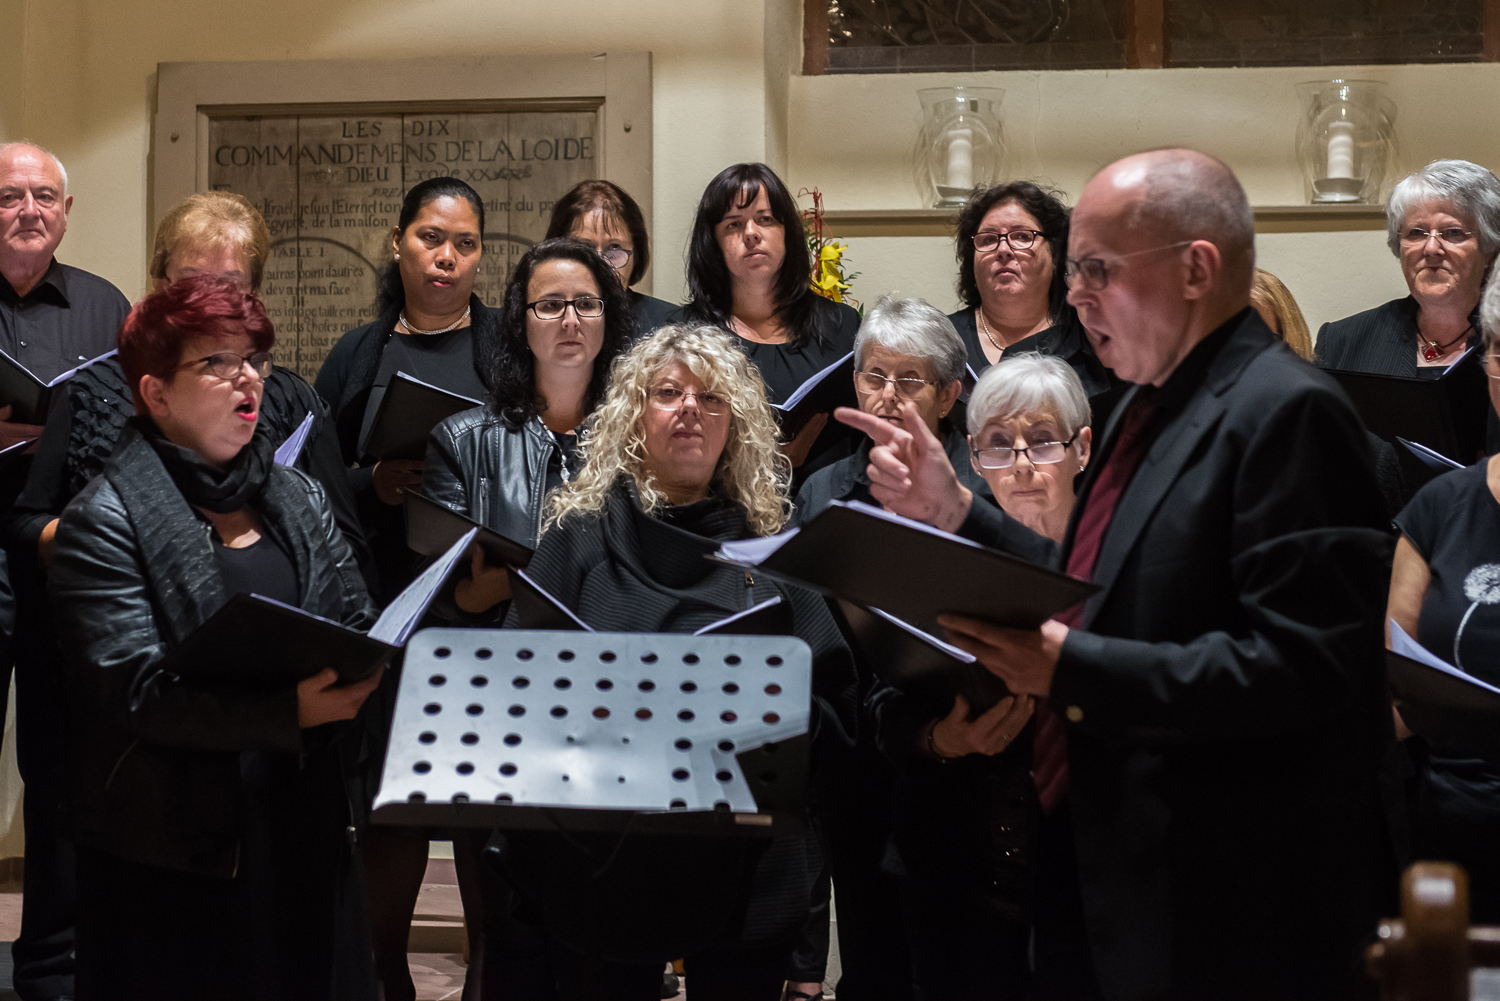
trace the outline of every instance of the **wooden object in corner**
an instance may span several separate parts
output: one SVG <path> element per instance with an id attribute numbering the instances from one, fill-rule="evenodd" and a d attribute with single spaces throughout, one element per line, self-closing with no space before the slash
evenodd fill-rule
<path id="1" fill-rule="evenodd" d="M 829 37 L 827 0 L 804 0 L 803 35 L 803 75 L 823 75 L 827 73 Z"/>
<path id="2" fill-rule="evenodd" d="M 1483 0 L 1482 51 L 1484 61 L 1500 61 L 1500 0 Z"/>
<path id="3" fill-rule="evenodd" d="M 1126 0 L 1126 22 L 1125 55 L 1127 68 L 1161 68 L 1167 66 L 1166 9 L 1166 0 Z M 1492 4 L 1496 0 L 1485 0 Z"/>

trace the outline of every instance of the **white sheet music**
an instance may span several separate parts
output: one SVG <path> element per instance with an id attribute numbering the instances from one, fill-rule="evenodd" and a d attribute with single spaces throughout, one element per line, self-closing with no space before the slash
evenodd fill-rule
<path id="1" fill-rule="evenodd" d="M 315 415 L 310 411 L 295 431 L 274 453 L 274 461 L 278 464 L 284 466 L 293 466 L 300 456 L 313 424 Z"/>
<path id="2" fill-rule="evenodd" d="M 1499 695 L 1500 689 L 1462 671 L 1433 654 L 1407 634 L 1394 619 L 1389 619 L 1391 634 L 1391 650 L 1395 653 L 1476 685 Z"/>
<path id="3" fill-rule="evenodd" d="M 393 646 L 403 646 L 460 558 L 464 555 L 478 532 L 478 528 L 469 530 L 392 601 L 368 633 L 370 637 Z"/>
<path id="4" fill-rule="evenodd" d="M 722 543 L 717 555 L 721 559 L 733 562 L 757 565 L 764 561 L 798 533 L 800 529 L 795 528 L 772 536 Z"/>
<path id="5" fill-rule="evenodd" d="M 782 403 L 772 405 L 777 409 L 788 412 L 792 410 L 825 378 L 851 358 L 854 353 L 850 352 L 814 375 L 800 386 Z"/>

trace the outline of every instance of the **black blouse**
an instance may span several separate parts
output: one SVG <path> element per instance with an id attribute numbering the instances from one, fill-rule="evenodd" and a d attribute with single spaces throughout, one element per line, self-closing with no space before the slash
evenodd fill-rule
<path id="1" fill-rule="evenodd" d="M 1002 360 L 1032 351 L 1060 358 L 1068 363 L 1079 377 L 1091 406 L 1091 423 L 1096 435 L 1101 434 L 1115 405 L 1129 385 L 1104 366 L 1094 351 L 1075 309 L 1065 304 L 1064 314 L 1054 325 L 1009 345 L 1002 353 Z M 969 367 L 977 379 L 991 364 L 984 352 L 976 318 L 976 308 L 971 307 L 948 315 L 966 346 Z"/>

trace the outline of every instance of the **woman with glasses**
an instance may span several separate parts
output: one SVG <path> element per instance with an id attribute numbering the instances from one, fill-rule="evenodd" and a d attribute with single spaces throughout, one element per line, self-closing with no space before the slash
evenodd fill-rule
<path id="1" fill-rule="evenodd" d="M 987 496 L 989 491 L 980 476 L 970 473 L 963 430 L 948 421 L 962 390 L 965 361 L 964 345 L 950 319 L 923 299 L 881 296 L 866 312 L 855 341 L 854 386 L 860 409 L 900 426 L 904 423 L 903 403 L 912 402 L 924 423 L 946 444 L 950 460 L 966 486 Z M 872 442 L 866 437 L 853 454 L 811 474 L 798 494 L 791 522 L 802 525 L 816 516 L 833 500 L 859 500 L 872 504 L 867 471 Z"/>
<path id="2" fill-rule="evenodd" d="M 451 508 L 532 549 L 540 539 L 546 495 L 577 477 L 581 464 L 577 441 L 605 394 L 610 366 L 631 342 L 630 303 L 613 267 L 591 245 L 565 236 L 534 245 L 518 262 L 507 286 L 497 336 L 481 348 L 491 390 L 488 404 L 445 420 L 432 431 L 422 482 L 423 491 Z M 471 576 L 456 583 L 452 606 L 438 609 L 468 624 L 499 626 L 508 608 L 509 584 L 503 567 L 488 567 L 476 548 Z"/>
<path id="3" fill-rule="evenodd" d="M 378 315 L 373 322 L 345 333 L 329 353 L 314 385 L 331 407 L 346 473 L 357 500 L 361 523 L 370 544 L 379 578 L 378 602 L 385 605 L 415 577 L 419 563 L 405 540 L 404 493 L 422 482 L 422 460 L 382 458 L 365 452 L 365 441 L 387 387 L 398 372 L 463 396 L 483 400 L 486 390 L 480 345 L 494 339 L 497 316 L 472 292 L 483 251 L 484 205 L 477 193 L 460 179 L 443 177 L 421 181 L 408 190 L 390 237 L 393 259 L 380 275 Z M 387 1001 L 412 1001 L 416 996 L 406 957 L 410 923 L 426 868 L 430 830 L 371 827 L 362 845 L 370 881 L 370 906 L 378 973 Z M 482 839 L 467 839 L 461 834 L 455 838 L 456 868 L 468 914 L 471 952 L 481 952 L 478 936 L 484 923 L 477 910 L 476 874 Z M 365 714 L 372 766 L 379 768 L 394 703 L 396 673 Z M 466 989 L 466 998 L 477 998 L 477 988 Z"/>
<path id="4" fill-rule="evenodd" d="M 949 315 L 966 346 L 973 379 L 1002 358 L 1033 351 L 1063 358 L 1078 373 L 1093 404 L 1093 424 L 1102 426 L 1124 387 L 1096 357 L 1073 307 L 1068 304 L 1064 274 L 1070 215 L 1059 194 L 1025 180 L 1000 185 L 973 195 L 958 216 L 956 250 L 959 265 L 958 294 L 966 308 Z"/>
<path id="5" fill-rule="evenodd" d="M 1478 309 L 1483 284 L 1500 249 L 1500 179 L 1483 166 L 1461 160 L 1437 160 L 1397 183 L 1386 205 L 1387 245 L 1399 261 L 1410 295 L 1332 323 L 1324 323 L 1315 341 L 1316 364 L 1324 368 L 1418 378 L 1436 378 L 1465 351 L 1479 342 Z"/>
<path id="6" fill-rule="evenodd" d="M 1058 924 L 1056 902 L 1034 896 L 1035 872 L 1044 865 L 1066 871 L 1056 848 L 1042 843 L 1042 816 L 1032 775 L 1033 703 L 1030 698 L 1007 698 L 979 714 L 947 684 L 937 682 L 898 689 L 878 685 L 869 701 L 883 751 L 901 767 L 895 846 L 903 874 L 902 885 L 915 978 L 922 997 L 1007 999 L 1027 997 L 1033 923 L 1048 923 L 1049 934 L 1037 937 L 1036 948 L 1041 950 Z M 968 404 L 968 460 L 953 467 L 983 479 L 1006 514 L 1048 538 L 1061 541 L 1074 501 L 1073 480 L 1087 462 L 1090 440 L 1088 400 L 1076 372 L 1061 359 L 1032 352 L 1004 359 L 982 373 Z M 1060 918 L 1071 927 L 1075 915 Z"/>
<path id="7" fill-rule="evenodd" d="M 644 277 L 650 265 L 650 244 L 642 212 L 632 197 L 615 183 L 605 180 L 592 179 L 581 182 L 568 191 L 554 206 L 545 239 L 570 236 L 590 245 L 615 269 L 622 286 L 626 288 L 635 325 L 635 337 L 644 336 L 666 323 L 677 313 L 679 307 L 630 288 Z"/>
<path id="8" fill-rule="evenodd" d="M 611 363 L 629 345 L 632 329 L 629 301 L 614 269 L 588 244 L 564 236 L 534 245 L 517 263 L 506 288 L 497 331 L 479 345 L 490 402 L 441 422 L 430 435 L 421 488 L 429 496 L 507 537 L 535 549 L 540 538 L 546 495 L 579 476 L 578 438 L 604 395 Z M 514 920 L 509 891 L 482 873 L 477 884 L 484 904 L 477 909 L 471 892 L 465 911 L 482 910 L 483 931 L 479 959 L 471 965 L 466 987 L 486 995 L 528 999 L 526 986 L 549 969 L 544 937 L 524 920 Z M 460 625 L 499 627 L 509 607 L 509 581 L 504 567 L 487 565 L 477 546 L 468 571 L 434 605 L 434 614 Z"/>
<path id="9" fill-rule="evenodd" d="M 849 653 L 822 599 L 811 592 L 703 559 L 722 542 L 771 535 L 785 527 L 790 464 L 777 448 L 777 428 L 761 378 L 728 333 L 704 326 L 669 325 L 637 343 L 615 365 L 608 391 L 582 441 L 583 469 L 549 500 L 547 526 L 528 571 L 538 583 L 598 631 L 686 633 L 776 596 L 790 606 L 790 633 L 810 645 L 813 656 L 812 782 L 816 785 L 826 742 L 841 740 L 845 725 L 833 708 L 848 699 L 854 679 Z M 816 839 L 806 831 L 753 841 L 736 838 L 506 831 L 502 859 L 507 878 L 521 892 L 521 911 L 540 915 L 551 934 L 554 969 L 548 984 L 558 1001 L 653 1001 L 661 996 L 663 962 L 684 956 L 691 997 L 778 1001 L 821 861 Z M 586 913 L 609 915 L 598 923 L 578 920 Z M 513 608 L 506 626 L 519 624 Z"/>
<path id="10" fill-rule="evenodd" d="M 760 372 L 772 403 L 783 402 L 806 381 L 851 352 L 860 314 L 846 304 L 832 302 L 811 290 L 812 265 L 795 201 L 779 177 L 763 163 L 741 163 L 722 170 L 707 186 L 699 203 L 689 243 L 687 276 L 691 298 L 681 311 L 686 321 L 716 325 L 731 332 Z M 849 429 L 818 413 L 784 447 L 799 483 L 811 472 L 849 454 L 858 442 Z"/>
<path id="11" fill-rule="evenodd" d="M 134 394 L 135 410 L 102 473 L 66 508 L 56 532 L 48 581 L 65 655 L 75 749 L 72 804 L 77 858 L 77 995 L 96 999 L 370 999 L 376 995 L 349 831 L 356 818 L 345 788 L 359 736 L 350 723 L 380 678 L 341 686 L 332 667 L 295 684 L 213 676 L 217 665 L 169 659 L 235 593 L 257 593 L 362 631 L 374 623 L 373 605 L 321 488 L 310 476 L 274 463 L 270 441 L 256 433 L 274 336 L 263 306 L 237 283 L 196 275 L 148 296 L 132 310 L 119 335 L 119 359 Z"/>
<path id="12" fill-rule="evenodd" d="M 967 414 L 971 469 L 984 478 L 1002 510 L 1040 535 L 1061 543 L 1075 502 L 1074 481 L 1088 463 L 1092 435 L 1087 397 L 1075 372 L 1060 359 L 1033 353 L 1012 357 L 984 372 L 971 395 Z"/>
<path id="13" fill-rule="evenodd" d="M 1395 551 L 1387 616 L 1428 651 L 1481 682 L 1500 686 L 1500 459 L 1500 454 L 1430 480 L 1395 519 L 1401 535 Z M 1411 801 L 1412 858 L 1448 860 L 1462 864 L 1468 873 L 1471 912 L 1476 923 L 1500 923 L 1500 861 L 1493 847 L 1500 836 L 1500 760 L 1454 741 L 1412 736 L 1396 709 L 1397 732 L 1410 756 L 1416 773 Z M 1483 357 L 1492 408 L 1500 414 L 1500 285 L 1490 282 L 1480 303 Z"/>

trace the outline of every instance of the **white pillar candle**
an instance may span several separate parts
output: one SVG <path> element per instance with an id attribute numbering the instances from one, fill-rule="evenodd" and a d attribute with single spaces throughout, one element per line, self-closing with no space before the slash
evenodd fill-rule
<path id="1" fill-rule="evenodd" d="M 1333 179 L 1349 179 L 1354 177 L 1354 148 L 1353 123 L 1345 121 L 1335 121 L 1329 127 L 1327 177 Z"/>
<path id="2" fill-rule="evenodd" d="M 951 129 L 947 134 L 949 141 L 948 153 L 947 186 L 962 189 L 970 189 L 973 185 L 972 130 L 968 128 Z"/>

